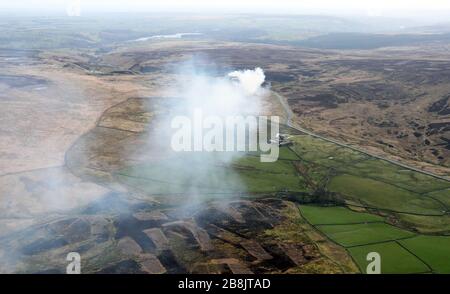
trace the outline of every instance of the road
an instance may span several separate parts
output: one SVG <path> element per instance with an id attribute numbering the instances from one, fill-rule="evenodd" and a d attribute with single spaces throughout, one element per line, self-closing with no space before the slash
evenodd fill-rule
<path id="1" fill-rule="evenodd" d="M 373 158 L 379 159 L 413 171 L 428 175 L 433 177 L 447 181 L 450 181 L 448 177 L 437 175 L 430 172 L 424 171 L 420 169 L 409 166 L 400 162 L 383 157 L 370 153 L 366 151 L 344 143 L 314 133 L 310 131 L 303 128 L 292 121 L 294 114 L 289 105 L 286 98 L 282 96 L 277 93 L 272 91 L 273 94 L 278 98 L 280 103 L 283 107 L 286 114 L 286 125 L 295 129 L 299 131 L 307 134 L 313 137 L 321 139 L 325 141 L 330 142 L 335 144 L 367 155 Z"/>

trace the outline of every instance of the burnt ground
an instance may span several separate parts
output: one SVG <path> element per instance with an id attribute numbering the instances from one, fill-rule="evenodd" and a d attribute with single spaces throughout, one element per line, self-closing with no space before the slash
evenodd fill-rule
<path id="1" fill-rule="evenodd" d="M 194 214 L 179 213 L 182 207 L 161 207 L 143 202 L 129 201 L 122 195 L 112 195 L 99 202 L 91 205 L 70 218 L 65 218 L 36 226 L 20 233 L 4 237 L 0 241 L 2 248 L 13 252 L 20 251 L 8 261 L 14 263 L 21 259 L 17 271 L 27 273 L 64 273 L 66 254 L 73 251 L 81 253 L 84 273 L 247 273 L 279 273 L 302 270 L 308 271 L 307 263 L 313 265 L 325 262 L 317 248 L 304 233 L 305 226 L 298 214 L 296 206 L 292 203 L 276 199 L 262 199 L 258 201 L 240 200 L 229 202 L 213 202 L 207 205 L 187 208 Z M 295 233 L 295 239 L 283 240 L 273 237 L 273 233 Z M 288 229 L 284 226 L 296 220 L 290 217 L 294 211 L 297 215 L 298 227 Z M 331 267 L 330 271 L 340 272 L 341 269 Z M 123 209 L 122 204 L 127 202 L 127 210 Z M 121 207 L 114 214 L 114 206 Z M 105 208 L 106 203 L 114 203 Z"/>

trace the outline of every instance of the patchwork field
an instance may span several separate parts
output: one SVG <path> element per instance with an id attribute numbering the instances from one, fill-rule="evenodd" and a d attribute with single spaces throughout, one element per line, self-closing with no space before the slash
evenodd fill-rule
<path id="1" fill-rule="evenodd" d="M 448 263 L 448 253 L 450 246 L 450 237 L 436 236 L 426 236 L 422 235 L 416 237 L 398 241 L 402 246 L 422 260 L 432 268 L 433 272 L 440 273 L 450 273 L 450 267 Z"/>
<path id="2" fill-rule="evenodd" d="M 364 273 L 369 262 L 365 259 L 370 252 L 376 252 L 380 254 L 381 258 L 381 273 L 387 274 L 412 273 L 430 273 L 431 271 L 427 265 L 395 242 L 389 242 L 385 243 L 355 247 L 349 249 L 350 253 L 360 268 L 360 270 Z"/>
<path id="3" fill-rule="evenodd" d="M 361 223 L 363 224 L 339 225 L 327 225 L 317 226 L 323 232 L 330 238 L 337 243 L 345 247 L 350 247 L 389 241 L 394 240 L 401 239 L 414 236 L 414 234 L 383 223 L 369 223 L 371 224 Z"/>
<path id="4" fill-rule="evenodd" d="M 381 255 L 381 273 L 450 273 L 446 257 L 450 252 L 450 236 L 430 236 L 417 234 L 406 230 L 397 228 L 387 223 L 387 219 L 362 212 L 356 212 L 344 207 L 324 207 L 301 205 L 300 210 L 303 217 L 320 232 L 338 244 L 346 248 L 363 273 L 370 262 L 366 258 L 369 253 L 376 252 Z M 322 220 L 329 224 L 321 225 Z"/>
<path id="5" fill-rule="evenodd" d="M 404 273 L 449 272 L 446 256 L 450 256 L 450 248 L 447 244 L 450 240 L 448 209 L 448 202 L 450 198 L 447 181 L 441 180 L 400 167 L 388 162 L 371 158 L 353 151 L 326 143 L 321 148 L 320 139 L 310 138 L 303 140 L 303 136 L 297 136 L 293 148 L 301 158 L 322 170 L 327 170 L 326 181 L 322 181 L 324 189 L 335 193 L 345 202 L 339 206 L 322 206 L 300 205 L 300 213 L 312 226 L 328 238 L 346 249 L 364 273 L 368 264 L 366 257 L 369 252 L 378 252 L 381 256 L 383 273 Z M 424 235 L 430 233 L 439 234 L 434 236 Z M 340 160 L 342 164 L 332 164 Z"/>
<path id="6" fill-rule="evenodd" d="M 441 215 L 445 214 L 445 208 L 440 203 L 433 199 L 428 197 L 424 197 L 419 194 L 402 189 L 395 186 L 368 178 L 354 176 L 345 174 L 334 177 L 330 182 L 328 188 L 332 191 L 345 195 L 350 199 L 360 202 L 364 206 L 397 212 L 401 212 L 426 215 Z"/>
<path id="7" fill-rule="evenodd" d="M 311 206 L 301 205 L 301 211 L 302 215 L 313 225 L 337 225 L 342 224 L 363 223 L 384 222 L 383 218 L 379 216 L 367 213 L 354 212 L 344 207 L 333 206 L 329 207 L 315 206 Z"/>

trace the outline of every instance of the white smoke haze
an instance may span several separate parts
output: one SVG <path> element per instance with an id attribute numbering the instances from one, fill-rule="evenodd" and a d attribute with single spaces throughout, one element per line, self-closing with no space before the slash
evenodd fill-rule
<path id="1" fill-rule="evenodd" d="M 26 244 L 21 238 L 27 241 L 35 237 L 22 236 L 23 232 L 33 231 L 51 221 L 77 214 L 79 209 L 101 199 L 111 191 L 107 188 L 94 182 L 81 179 L 67 168 L 64 156 L 68 149 L 67 136 L 77 140 L 80 125 L 96 115 L 82 114 L 80 109 L 91 107 L 106 108 L 108 104 L 100 105 L 97 99 L 96 106 L 86 94 L 86 88 L 82 82 L 68 80 L 63 77 L 51 81 L 52 86 L 42 94 L 48 96 L 49 100 L 37 96 L 29 100 L 31 111 L 42 112 L 38 116 L 26 115 L 20 121 L 21 125 L 16 129 L 23 146 L 18 146 L 21 155 L 17 157 L 17 170 L 0 176 L 0 273 L 11 273 L 16 272 L 21 264 L 29 261 L 29 256 L 23 254 L 21 250 Z M 89 155 L 83 151 L 82 156 L 87 159 Z M 14 121 L 18 121 L 17 116 L 11 116 Z M 4 117 L 7 126 L 9 117 Z M 29 160 L 31 165 L 22 165 Z M 78 122 L 74 117 L 80 115 Z M 19 93 L 17 99 L 23 98 Z M 59 128 L 64 129 L 60 133 Z M 53 234 L 49 232 L 48 237 Z"/>
<path id="2" fill-rule="evenodd" d="M 229 77 L 238 79 L 238 85 L 243 88 L 247 95 L 255 95 L 261 87 L 265 80 L 265 75 L 262 69 L 258 67 L 253 70 L 248 70 L 234 71 L 228 74 Z"/>
<path id="3" fill-rule="evenodd" d="M 376 11 L 381 11 L 383 16 L 425 18 L 431 21 L 436 21 L 436 13 L 440 14 L 439 18 L 443 20 L 447 19 L 450 12 L 450 2 L 446 0 L 430 0 L 426 1 L 420 0 L 338 0 L 250 0 L 242 1 L 238 0 L 218 1 L 196 0 L 135 0 L 131 1 L 121 0 L 86 0 L 81 2 L 82 12 L 91 13 L 130 12 L 143 12 L 206 13 L 251 13 L 274 14 L 323 14 L 328 15 L 332 14 L 349 15 L 369 15 Z M 22 13 L 31 12 L 35 14 L 54 13 L 65 13 L 66 7 L 75 0 L 18 0 L 14 1 L 0 1 L 0 12 L 10 13 L 11 11 Z"/>
<path id="4" fill-rule="evenodd" d="M 206 198 L 212 199 L 206 195 L 217 194 L 216 199 L 230 199 L 230 197 L 237 197 L 248 189 L 231 166 L 234 161 L 243 156 L 243 152 L 174 152 L 169 144 L 174 131 L 171 127 L 172 119 L 177 116 L 185 116 L 191 118 L 195 112 L 200 110 L 204 116 L 223 118 L 234 116 L 258 116 L 261 111 L 262 98 L 269 92 L 262 87 L 265 79 L 264 71 L 260 68 L 224 73 L 219 75 L 212 71 L 203 70 L 201 66 L 197 66 L 198 62 L 194 60 L 177 66 L 175 74 L 176 78 L 174 82 L 169 85 L 165 96 L 177 98 L 171 107 L 170 115 L 156 122 L 152 122 L 152 133 L 149 138 L 149 144 L 156 142 L 166 142 L 160 146 L 166 149 L 166 153 L 171 155 L 161 160 L 162 168 L 167 170 L 167 175 L 161 175 L 172 183 L 176 183 L 170 193 L 176 194 L 180 193 L 180 182 L 182 186 L 182 194 L 186 194 L 183 200 L 188 206 L 202 204 Z M 204 130 L 204 125 L 194 125 L 192 131 L 194 133 Z"/>
<path id="5" fill-rule="evenodd" d="M 178 78 L 175 84 L 167 90 L 168 96 L 176 97 L 180 97 L 181 101 L 175 108 L 182 111 L 186 115 L 195 109 L 201 109 L 205 115 L 214 115 L 218 116 L 231 115 L 259 114 L 261 110 L 261 98 L 268 93 L 262 87 L 265 80 L 265 75 L 261 68 L 234 71 L 222 76 L 217 76 L 197 68 L 194 60 L 194 64 L 190 62 L 179 67 L 181 72 L 177 73 Z"/>
<path id="6" fill-rule="evenodd" d="M 170 156 L 161 156 L 155 164 L 159 165 L 161 173 L 157 174 L 155 183 L 159 181 L 171 183 L 168 191 L 163 194 L 182 193 L 180 200 L 181 212 L 187 212 L 190 206 L 201 205 L 207 199 L 227 200 L 237 198 L 246 191 L 246 187 L 236 172 L 231 167 L 232 163 L 243 154 L 228 152 L 188 152 L 180 155 L 172 152 L 169 144 L 163 144 L 170 141 L 170 120 L 174 114 L 190 116 L 195 109 L 201 109 L 205 115 L 232 116 L 258 115 L 261 110 L 261 99 L 268 93 L 262 86 L 264 82 L 264 72 L 260 68 L 217 74 L 203 70 L 195 65 L 187 67 L 181 65 L 176 73 L 177 79 L 166 91 L 168 96 L 177 97 L 170 113 L 164 118 L 152 123 L 151 128 L 156 131 L 149 135 L 148 146 L 160 145 Z M 93 182 L 81 180 L 64 167 L 56 167 L 41 171 L 25 173 L 20 177 L 11 176 L 2 178 L 0 191 L 3 197 L 0 201 L 0 210 L 6 212 L 3 218 L 11 218 L 17 227 L 17 218 L 23 218 L 34 223 L 34 217 L 43 215 L 49 218 L 70 215 L 71 211 L 100 199 L 110 190 Z M 7 252 L 0 249 L 0 273 L 12 273 L 26 260 L 19 251 Z M 88 160 L 89 155 L 81 152 L 79 160 L 84 162 Z M 147 158 L 143 153 L 143 159 Z"/>
<path id="7" fill-rule="evenodd" d="M 100 198 L 100 197 L 108 192 L 108 190 L 96 184 L 82 181 L 63 167 L 51 168 L 28 172 L 24 172 L 18 177 L 14 175 L 3 176 L 0 180 L 1 187 L 0 191 L 3 197 L 0 200 L 0 209 L 3 213 L 3 217 L 19 218 L 21 217 L 26 218 L 43 216 L 47 216 L 51 214 L 65 213 L 73 209 L 78 208 Z"/>

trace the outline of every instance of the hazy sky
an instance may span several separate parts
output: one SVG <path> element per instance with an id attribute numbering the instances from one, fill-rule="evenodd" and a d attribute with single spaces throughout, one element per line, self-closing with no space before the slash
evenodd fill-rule
<path id="1" fill-rule="evenodd" d="M 11 1 L 5 0 L 0 0 L 0 12 L 16 12 L 39 13 L 48 12 L 65 14 L 67 6 L 72 2 L 79 2 L 82 13 L 117 12 L 158 12 L 162 11 L 173 12 L 218 12 L 269 13 L 324 14 L 355 14 L 375 16 L 409 16 L 433 18 L 447 14 L 450 10 L 450 0 L 15 0 Z"/>

